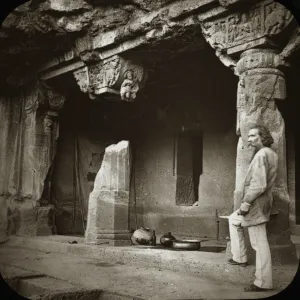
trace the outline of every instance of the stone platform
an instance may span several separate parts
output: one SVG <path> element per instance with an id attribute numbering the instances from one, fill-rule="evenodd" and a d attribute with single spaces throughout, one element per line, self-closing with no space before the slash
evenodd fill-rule
<path id="1" fill-rule="evenodd" d="M 227 242 L 223 241 L 209 240 L 203 241 L 200 251 L 182 251 L 165 249 L 159 245 L 157 247 L 137 246 L 132 246 L 114 247 L 106 245 L 85 245 L 83 237 L 65 236 L 48 236 L 46 237 L 32 237 L 28 238 L 16 237 L 10 237 L 9 241 L 5 243 L 5 247 L 17 249 L 30 249 L 50 253 L 58 253 L 94 259 L 99 259 L 113 263 L 120 263 L 128 265 L 138 265 L 142 266 L 168 270 L 222 281 L 245 284 L 252 282 L 255 270 L 254 264 L 248 266 L 244 268 L 228 265 L 227 260 L 230 256 L 225 246 Z M 292 280 L 296 273 L 298 265 L 298 261 L 295 254 L 291 252 L 290 255 L 283 255 L 282 253 L 293 249 L 283 245 L 271 247 L 273 262 L 273 270 L 274 284 L 281 287 L 287 286 Z"/>
<path id="2" fill-rule="evenodd" d="M 0 271 L 6 282 L 18 293 L 30 299 L 49 300 L 69 299 L 92 300 L 108 299 L 121 300 L 125 299 L 140 300 L 149 299 L 153 300 L 164 299 L 262 299 L 280 293 L 292 280 L 296 271 L 296 266 L 289 268 L 283 267 L 281 273 L 277 271 L 274 279 L 277 283 L 272 291 L 253 293 L 246 293 L 242 290 L 246 285 L 239 282 L 231 283 L 227 281 L 230 274 L 219 256 L 225 253 L 219 253 L 215 256 L 211 253 L 200 252 L 196 253 L 188 252 L 182 261 L 186 262 L 185 269 L 179 259 L 183 251 L 175 252 L 168 251 L 169 255 L 158 255 L 162 250 L 137 249 L 132 247 L 131 252 L 120 247 L 113 251 L 113 247 L 105 247 L 95 246 L 99 248 L 105 248 L 101 256 L 97 255 L 97 251 L 90 251 L 89 256 L 92 252 L 98 258 L 84 257 L 80 255 L 72 255 L 70 250 L 84 246 L 79 244 L 69 244 L 73 239 L 59 243 L 49 241 L 48 245 L 39 241 L 40 245 L 44 244 L 44 250 L 37 250 L 13 246 L 6 243 L 0 246 Z M 205 273 L 209 268 L 205 267 L 204 260 L 207 265 L 211 264 L 220 265 L 218 270 L 211 265 L 210 274 L 221 272 L 223 278 L 219 280 L 207 277 Z M 61 251 L 65 246 L 69 253 L 55 252 L 45 247 L 52 243 L 57 246 L 61 245 Z M 197 265 L 198 271 L 197 276 L 188 270 L 195 262 L 195 254 L 200 260 Z M 178 259 L 178 266 L 181 266 L 180 272 L 170 270 L 171 262 Z M 151 263 L 149 259 L 149 252 L 153 253 Z M 91 250 L 94 246 L 86 246 Z M 158 266 L 150 268 L 150 264 Z M 248 268 L 242 268 L 243 273 Z M 33 242 L 30 246 L 35 246 Z"/>

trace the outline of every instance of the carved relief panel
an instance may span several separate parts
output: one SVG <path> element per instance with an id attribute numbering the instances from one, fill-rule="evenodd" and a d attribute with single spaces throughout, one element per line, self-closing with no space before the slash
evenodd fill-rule
<path id="1" fill-rule="evenodd" d="M 256 5 L 246 11 L 233 13 L 221 19 L 202 24 L 202 30 L 205 37 L 212 47 L 216 49 L 227 49 L 247 42 L 256 39 L 279 34 L 293 19 L 293 17 L 290 11 L 280 4 L 276 2 L 267 1 Z"/>
<path id="2" fill-rule="evenodd" d="M 124 59 L 118 56 L 114 56 L 95 64 L 88 65 L 74 72 L 74 76 L 82 92 L 90 94 L 88 95 L 93 99 L 99 95 L 112 94 L 119 94 L 121 99 L 127 101 L 133 101 L 136 97 L 137 92 L 142 88 L 145 82 L 147 74 L 144 67 L 129 60 Z"/>

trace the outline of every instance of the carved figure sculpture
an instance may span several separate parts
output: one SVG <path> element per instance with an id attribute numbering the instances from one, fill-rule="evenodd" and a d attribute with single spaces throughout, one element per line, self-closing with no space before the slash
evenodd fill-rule
<path id="1" fill-rule="evenodd" d="M 128 70 L 125 75 L 125 79 L 122 84 L 121 86 L 120 93 L 122 100 L 130 101 L 134 100 L 139 89 L 139 87 L 135 79 L 134 80 L 133 72 L 130 70 Z"/>

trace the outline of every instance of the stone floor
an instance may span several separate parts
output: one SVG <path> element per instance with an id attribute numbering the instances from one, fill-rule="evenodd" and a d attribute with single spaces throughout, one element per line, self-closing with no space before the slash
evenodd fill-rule
<path id="1" fill-rule="evenodd" d="M 188 267 L 184 270 L 171 270 L 166 262 L 175 263 L 174 257 L 182 257 L 182 253 L 174 252 L 175 256 L 170 256 L 168 260 L 160 259 L 158 253 L 154 255 L 158 257 L 159 262 L 147 265 L 138 260 L 128 263 L 134 256 L 144 255 L 139 253 L 151 252 L 151 250 L 132 247 L 127 261 L 119 254 L 124 252 L 126 247 L 101 247 L 106 251 L 98 253 L 112 252 L 110 256 L 94 254 L 91 258 L 86 256 L 81 252 L 64 251 L 68 249 L 80 249 L 80 244 L 68 244 L 77 238 L 59 238 L 60 242 L 54 242 L 55 237 L 48 237 L 48 244 L 40 241 L 47 238 L 33 239 L 40 245 L 38 249 L 32 249 L 38 245 L 28 239 L 12 239 L 8 242 L 0 246 L 0 270 L 3 277 L 10 280 L 16 277 L 25 278 L 25 286 L 29 286 L 28 272 L 34 277 L 41 278 L 31 281 L 31 286 L 35 286 L 35 293 L 45 294 L 53 292 L 53 286 L 61 292 L 79 289 L 89 292 L 102 292 L 101 296 L 87 299 L 255 299 L 261 299 L 278 293 L 282 290 L 292 281 L 297 269 L 297 265 L 289 265 L 287 269 L 283 265 L 280 272 L 276 273 L 275 280 L 282 284 L 275 286 L 274 290 L 269 292 L 249 293 L 242 292 L 246 283 L 238 283 L 228 282 L 223 275 L 223 280 L 211 277 L 203 276 L 200 269 L 197 274 L 188 270 L 195 254 L 188 252 L 185 259 Z M 217 261 L 225 268 L 224 253 L 210 253 L 200 252 L 196 254 L 198 260 L 204 260 L 208 263 Z M 90 249 L 90 253 L 102 246 L 88 246 L 83 249 Z M 243 273 L 247 268 L 234 267 L 231 271 L 238 270 Z M 23 293 L 30 298 L 30 289 L 25 289 Z M 150 259 L 145 253 L 144 259 Z M 218 271 L 212 267 L 211 272 Z M 223 274 L 227 273 L 224 268 Z M 110 295 L 105 298 L 103 295 Z M 48 246 L 52 243 L 52 248 Z M 223 272 L 220 268 L 218 272 Z M 48 282 L 56 282 L 51 284 Z"/>

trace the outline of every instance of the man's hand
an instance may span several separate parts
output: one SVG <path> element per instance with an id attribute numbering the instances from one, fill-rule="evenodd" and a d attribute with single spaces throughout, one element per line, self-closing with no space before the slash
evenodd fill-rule
<path id="1" fill-rule="evenodd" d="M 240 209 L 237 213 L 239 215 L 245 216 L 246 215 L 250 212 L 248 211 L 244 211 Z"/>
<path id="2" fill-rule="evenodd" d="M 250 204 L 246 202 L 242 202 L 241 205 L 239 212 L 238 210 L 238 215 L 240 215 L 244 216 L 248 214 L 249 212 L 250 206 L 251 206 Z"/>

